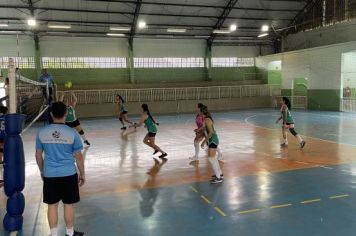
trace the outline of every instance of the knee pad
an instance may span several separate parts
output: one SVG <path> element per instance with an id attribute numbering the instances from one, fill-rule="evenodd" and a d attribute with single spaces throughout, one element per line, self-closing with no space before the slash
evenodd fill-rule
<path id="1" fill-rule="evenodd" d="M 84 135 L 84 131 L 82 130 L 80 130 L 79 133 L 80 135 Z"/>
<path id="2" fill-rule="evenodd" d="M 124 121 L 123 120 L 123 118 L 121 117 L 119 117 L 120 122 Z"/>
<path id="3" fill-rule="evenodd" d="M 295 136 L 297 135 L 297 132 L 293 129 L 295 128 L 290 128 L 289 130 L 292 135 Z"/>
<path id="4" fill-rule="evenodd" d="M 4 149 L 2 148 L 0 148 L 0 153 L 3 153 L 4 151 Z"/>

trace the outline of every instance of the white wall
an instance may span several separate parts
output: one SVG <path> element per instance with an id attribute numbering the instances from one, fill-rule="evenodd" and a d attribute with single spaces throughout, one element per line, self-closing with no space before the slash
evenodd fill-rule
<path id="1" fill-rule="evenodd" d="M 268 64 L 273 61 L 280 60 L 282 61 L 282 89 L 292 89 L 292 80 L 296 78 L 307 77 L 309 80 L 309 89 L 341 89 L 341 83 L 342 53 L 348 52 L 356 50 L 356 42 L 351 42 L 349 43 L 337 44 L 328 46 L 290 52 L 260 57 L 256 58 L 256 65 L 259 67 L 268 69 Z"/>
<path id="2" fill-rule="evenodd" d="M 213 46 L 212 51 L 212 57 L 238 57 L 243 58 L 256 57 L 260 55 L 260 50 L 259 46 Z M 274 53 L 272 47 L 268 46 L 262 46 L 261 51 L 262 55 L 270 54 Z"/>
<path id="3" fill-rule="evenodd" d="M 34 56 L 35 52 L 34 47 L 34 42 L 33 38 L 25 36 L 19 36 L 18 40 L 16 36 L 6 36 L 4 35 L 0 37 L 0 57 L 14 56 L 18 56 L 18 54 L 23 57 Z"/>
<path id="4" fill-rule="evenodd" d="M 356 88 L 356 51 L 352 52 L 344 53 L 342 56 L 342 76 L 343 86 L 344 88 L 348 87 L 352 88 Z"/>

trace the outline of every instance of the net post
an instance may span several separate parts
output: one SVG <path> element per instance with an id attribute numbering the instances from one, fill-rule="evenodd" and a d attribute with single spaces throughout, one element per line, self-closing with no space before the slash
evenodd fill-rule
<path id="1" fill-rule="evenodd" d="M 23 225 L 23 214 L 25 207 L 25 199 L 22 193 L 25 186 L 25 162 L 23 144 L 20 134 L 24 120 L 24 116 L 16 113 L 17 108 L 16 103 L 16 77 L 14 60 L 11 58 L 9 61 L 8 71 L 9 81 L 9 108 L 10 114 L 5 116 L 5 134 L 6 132 L 4 143 L 4 191 L 7 197 L 8 197 L 6 209 L 6 213 L 3 220 L 4 229 L 8 231 L 18 231 L 22 229 Z"/>

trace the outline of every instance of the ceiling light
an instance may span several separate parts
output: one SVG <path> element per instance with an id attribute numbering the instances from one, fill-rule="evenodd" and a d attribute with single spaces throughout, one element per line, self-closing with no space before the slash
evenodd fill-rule
<path id="1" fill-rule="evenodd" d="M 138 23 L 138 27 L 141 29 L 146 28 L 147 27 L 146 22 L 142 21 L 139 21 Z"/>
<path id="2" fill-rule="evenodd" d="M 132 29 L 129 27 L 110 27 L 110 30 L 115 31 L 129 31 Z"/>
<path id="3" fill-rule="evenodd" d="M 110 33 L 105 34 L 108 36 L 119 37 L 124 37 L 125 35 L 126 34 L 122 34 Z"/>
<path id="4" fill-rule="evenodd" d="M 264 37 L 268 36 L 268 33 L 265 33 L 258 35 L 258 38 Z"/>
<path id="5" fill-rule="evenodd" d="M 232 32 L 237 30 L 237 25 L 236 24 L 232 24 L 231 26 L 230 24 L 230 31 Z"/>
<path id="6" fill-rule="evenodd" d="M 167 32 L 176 33 L 184 33 L 188 30 L 185 29 L 179 28 L 169 28 L 168 27 Z"/>
<path id="7" fill-rule="evenodd" d="M 2 23 L 0 23 L 0 27 L 8 27 L 8 24 Z"/>
<path id="8" fill-rule="evenodd" d="M 263 25 L 261 30 L 263 31 L 261 32 L 265 32 L 269 31 L 269 26 L 267 25 Z"/>
<path id="9" fill-rule="evenodd" d="M 229 30 L 214 30 L 213 33 L 218 34 L 228 34 L 232 32 Z"/>
<path id="10" fill-rule="evenodd" d="M 63 29 L 70 29 L 71 27 L 71 25 L 48 25 L 48 28 Z"/>
<path id="11" fill-rule="evenodd" d="M 34 19 L 28 19 L 27 22 L 28 25 L 31 26 L 36 26 L 36 20 Z"/>

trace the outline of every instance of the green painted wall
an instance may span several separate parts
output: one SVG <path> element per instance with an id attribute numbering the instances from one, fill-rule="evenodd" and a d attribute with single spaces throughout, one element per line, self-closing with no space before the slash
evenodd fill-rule
<path id="1" fill-rule="evenodd" d="M 293 85 L 294 90 L 293 92 L 294 96 L 307 96 L 308 90 L 308 81 L 304 78 L 297 78 L 293 80 L 294 85 Z"/>
<path id="2" fill-rule="evenodd" d="M 20 70 L 21 74 L 22 75 L 27 78 L 34 80 L 37 80 L 36 71 L 35 69 L 22 69 Z M 7 75 L 7 71 L 8 72 L 6 68 L 4 71 L 3 69 L 4 77 L 8 76 Z"/>
<path id="3" fill-rule="evenodd" d="M 164 82 L 169 83 L 184 82 L 188 82 L 205 81 L 207 78 L 207 73 L 206 68 L 135 68 L 134 71 L 135 79 L 136 83 L 157 83 Z"/>
<path id="4" fill-rule="evenodd" d="M 254 80 L 259 79 L 257 75 L 256 67 L 244 67 L 240 68 L 226 67 L 213 67 L 211 71 L 212 75 L 212 80 Z"/>
<path id="5" fill-rule="evenodd" d="M 308 92 L 308 109 L 313 110 L 319 110 L 336 111 L 340 111 L 340 96 L 341 90 L 321 90 L 309 89 Z"/>
<path id="6" fill-rule="evenodd" d="M 268 84 L 279 85 L 281 85 L 282 81 L 282 72 L 279 70 L 268 70 Z"/>
<path id="7" fill-rule="evenodd" d="M 292 90 L 290 89 L 282 89 L 281 91 L 281 95 L 284 96 L 291 96 L 292 94 Z"/>

